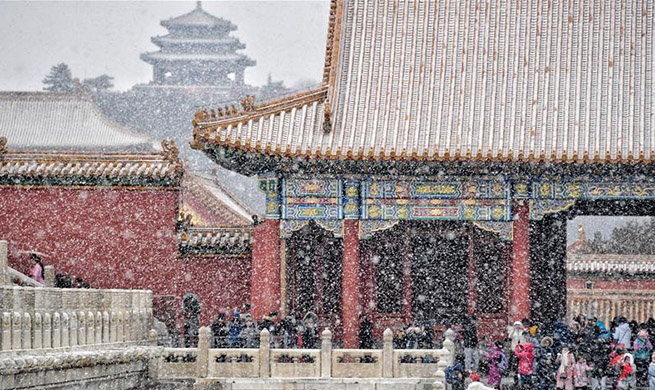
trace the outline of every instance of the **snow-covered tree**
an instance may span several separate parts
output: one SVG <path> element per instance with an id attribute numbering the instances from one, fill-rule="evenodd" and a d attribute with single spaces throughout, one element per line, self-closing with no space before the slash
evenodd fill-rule
<path id="1" fill-rule="evenodd" d="M 84 79 L 83 84 L 87 85 L 96 91 L 101 91 L 108 90 L 114 87 L 113 82 L 114 78 L 105 74 L 103 74 L 94 78 L 90 78 Z"/>
<path id="2" fill-rule="evenodd" d="M 74 88 L 74 84 L 70 68 L 65 63 L 61 63 L 54 66 L 50 69 L 50 73 L 43 79 L 44 89 L 45 90 L 53 92 L 72 92 Z"/>

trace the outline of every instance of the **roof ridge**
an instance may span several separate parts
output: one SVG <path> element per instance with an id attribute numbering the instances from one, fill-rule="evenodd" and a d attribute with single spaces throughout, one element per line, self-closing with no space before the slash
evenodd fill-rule
<path id="1" fill-rule="evenodd" d="M 232 124 L 236 124 L 269 115 L 275 115 L 293 108 L 299 106 L 309 103 L 324 101 L 327 95 L 327 87 L 324 85 L 310 90 L 264 103 L 249 111 L 240 111 L 237 115 L 229 117 L 212 119 L 209 115 L 206 110 L 200 110 L 196 112 L 196 127 L 211 126 L 226 127 Z M 204 115 L 206 119 L 197 119 Z"/>
<path id="2" fill-rule="evenodd" d="M 214 185 L 228 197 L 232 201 L 238 206 L 244 209 L 245 212 L 251 216 L 259 214 L 235 198 L 235 196 L 218 181 L 216 177 L 211 176 L 207 176 L 198 172 L 188 170 L 184 172 L 191 177 L 191 180 L 197 179 L 201 181 L 204 180 L 208 180 L 213 185 Z M 201 187 L 203 191 L 207 192 L 209 196 L 222 204 L 235 215 L 235 217 L 245 222 L 251 223 L 252 221 L 244 216 L 236 210 L 234 210 L 224 202 L 220 200 L 201 182 Z"/>

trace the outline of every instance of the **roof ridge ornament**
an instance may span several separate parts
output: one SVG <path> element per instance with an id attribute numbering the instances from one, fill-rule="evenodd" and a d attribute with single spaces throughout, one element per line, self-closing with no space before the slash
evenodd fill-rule
<path id="1" fill-rule="evenodd" d="M 323 130 L 326 134 L 331 132 L 332 131 L 331 112 L 329 101 L 326 101 L 325 106 L 324 113 Z"/>
<path id="2" fill-rule="evenodd" d="M 200 1 L 196 1 L 196 9 L 202 9 L 202 2 Z"/>

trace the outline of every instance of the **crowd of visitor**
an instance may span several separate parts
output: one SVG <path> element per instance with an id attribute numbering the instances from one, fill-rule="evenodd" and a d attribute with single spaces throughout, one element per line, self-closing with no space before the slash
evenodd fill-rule
<path id="1" fill-rule="evenodd" d="M 655 319 L 639 324 L 624 317 L 616 317 L 608 326 L 593 316 L 579 316 L 570 322 L 534 323 L 527 319 L 508 326 L 505 340 L 478 339 L 475 316 L 469 316 L 456 331 L 454 363 L 447 368 L 446 379 L 452 390 L 463 390 L 468 382 L 480 390 L 484 387 L 499 389 L 506 383 L 519 390 L 633 390 L 642 389 L 655 390 L 655 360 L 653 350 L 655 339 Z M 211 325 L 213 348 L 258 348 L 261 330 L 267 329 L 271 336 L 271 346 L 275 348 L 319 348 L 319 319 L 311 311 L 300 318 L 294 311 L 282 318 L 274 311 L 257 323 L 253 320 L 247 305 L 233 312 L 229 321 L 221 313 Z M 433 326 L 429 323 L 413 324 L 394 330 L 394 349 L 430 349 L 438 346 Z M 376 347 L 373 337 L 373 323 L 362 316 L 359 336 L 361 349 Z M 479 377 L 485 378 L 483 385 Z"/>
<path id="2" fill-rule="evenodd" d="M 232 313 L 232 318 L 227 321 L 224 314 L 219 314 L 211 325 L 212 337 L 212 348 L 259 348 L 260 334 L 262 330 L 267 329 L 271 336 L 271 346 L 275 348 L 317 348 L 318 342 L 318 318 L 312 311 L 299 318 L 293 311 L 281 319 L 277 312 L 272 312 L 256 324 L 248 310 L 250 306 L 246 305 Z"/>
<path id="3" fill-rule="evenodd" d="M 467 382 L 475 382 L 480 375 L 487 377 L 486 383 L 490 388 L 500 389 L 503 383 L 511 383 L 515 389 L 526 390 L 532 389 L 537 390 L 559 389 L 568 390 L 623 390 L 644 389 L 655 390 L 655 359 L 653 353 L 653 345 L 655 334 L 655 319 L 639 324 L 624 317 L 616 317 L 608 326 L 593 316 L 579 316 L 567 324 L 563 321 L 546 324 L 536 324 L 528 320 L 518 321 L 508 328 L 506 340 L 493 342 L 485 339 L 478 341 L 475 336 L 475 319 L 467 321 L 457 338 L 455 362 L 447 370 L 446 377 L 453 390 L 462 390 Z M 516 380 L 503 382 L 503 378 L 512 378 Z"/>

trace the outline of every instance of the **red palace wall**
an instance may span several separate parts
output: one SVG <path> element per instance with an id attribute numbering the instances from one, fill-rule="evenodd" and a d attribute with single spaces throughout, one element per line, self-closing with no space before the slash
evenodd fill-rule
<path id="1" fill-rule="evenodd" d="M 218 313 L 224 313 L 228 319 L 234 309 L 240 307 L 245 303 L 250 302 L 250 285 L 251 263 L 249 256 L 201 255 L 183 255 L 181 259 L 181 268 L 182 282 L 179 287 L 178 295 L 182 296 L 189 291 L 200 297 L 202 305 L 202 312 L 200 320 L 202 325 L 210 324 Z"/>
<path id="2" fill-rule="evenodd" d="M 47 188 L 25 188 L 8 187 L 0 189 L 0 239 L 8 240 L 10 265 L 28 274 L 32 264 L 26 254 L 19 254 L 19 250 L 35 250 L 50 255 L 43 261 L 47 265 L 54 265 L 56 271 L 76 275 L 96 288 L 140 288 L 152 290 L 155 295 L 175 295 L 179 298 L 187 292 L 195 292 L 203 305 L 202 323 L 206 324 L 221 308 L 239 306 L 249 300 L 249 286 L 250 264 L 249 258 L 232 258 L 228 260 L 203 257 L 202 259 L 191 257 L 183 259 L 178 256 L 175 232 L 179 192 L 175 190 L 158 188 L 138 190 L 97 187 L 76 189 L 57 187 Z"/>

